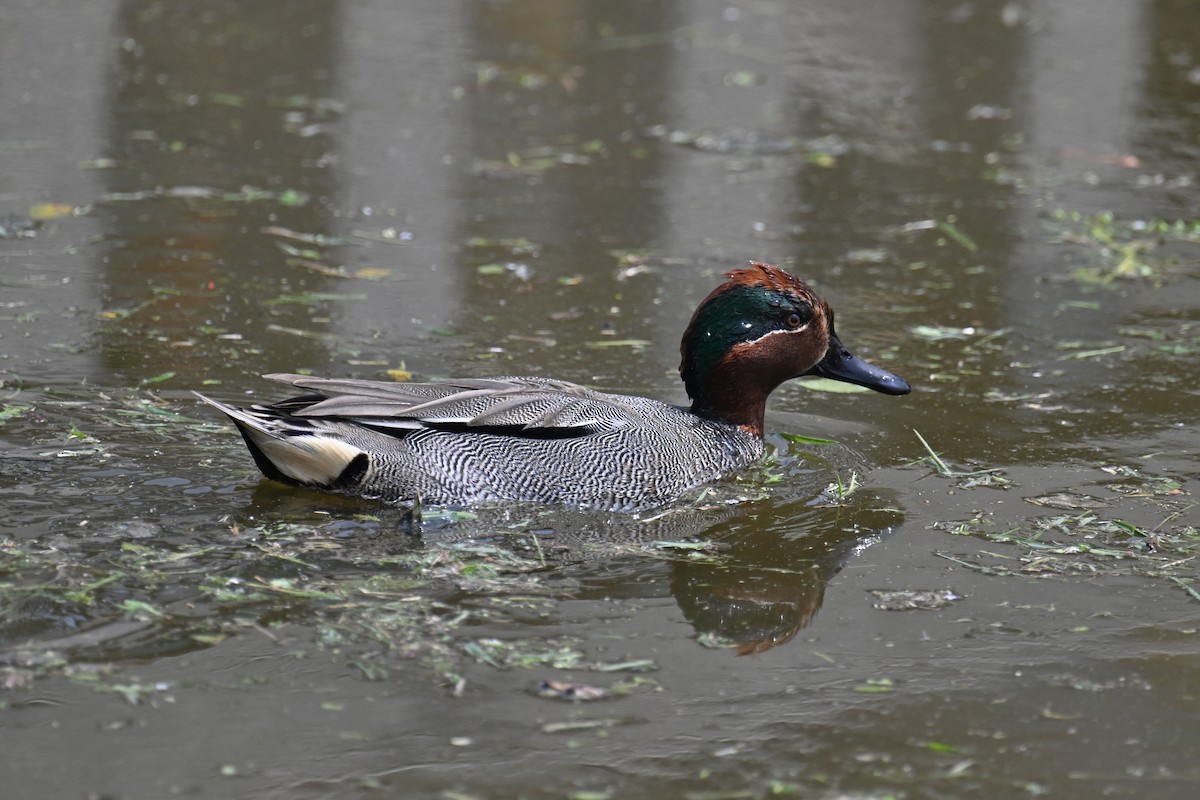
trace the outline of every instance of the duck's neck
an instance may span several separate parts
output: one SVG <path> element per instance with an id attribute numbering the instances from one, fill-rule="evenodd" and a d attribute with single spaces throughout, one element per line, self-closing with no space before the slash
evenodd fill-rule
<path id="1" fill-rule="evenodd" d="M 765 409 L 768 396 L 777 384 L 768 385 L 768 381 L 756 380 L 762 376 L 747 373 L 746 369 L 731 359 L 720 359 L 709 371 L 703 380 L 689 380 L 690 375 L 684 377 L 689 395 L 692 399 L 691 412 L 699 416 L 733 425 L 758 438 L 763 436 Z"/>

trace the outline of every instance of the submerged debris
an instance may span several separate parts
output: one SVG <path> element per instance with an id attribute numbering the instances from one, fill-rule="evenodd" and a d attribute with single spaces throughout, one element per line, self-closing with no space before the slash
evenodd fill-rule
<path id="1" fill-rule="evenodd" d="M 914 610 L 932 610 L 945 607 L 955 601 L 963 599 L 964 597 L 947 588 L 943 590 L 872 590 L 868 592 L 876 598 L 873 606 L 878 609 L 891 611 Z"/>
<path id="2" fill-rule="evenodd" d="M 29 238 L 35 237 L 41 226 L 41 221 L 11 213 L 0 215 L 0 239 Z"/>

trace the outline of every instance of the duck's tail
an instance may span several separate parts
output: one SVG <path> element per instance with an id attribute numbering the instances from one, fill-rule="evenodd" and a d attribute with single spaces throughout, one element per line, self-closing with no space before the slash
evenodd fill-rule
<path id="1" fill-rule="evenodd" d="M 198 398 L 221 411 L 235 423 L 258 467 L 266 477 L 289 484 L 332 490 L 353 486 L 359 482 L 368 469 L 371 457 L 362 449 L 325 432 L 314 422 L 262 406 L 242 408 L 223 403 L 193 391 Z"/>

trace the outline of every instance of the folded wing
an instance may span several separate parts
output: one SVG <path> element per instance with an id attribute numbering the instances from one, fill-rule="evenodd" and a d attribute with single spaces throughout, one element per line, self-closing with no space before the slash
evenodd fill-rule
<path id="1" fill-rule="evenodd" d="M 509 377 L 485 379 L 463 379 L 431 383 L 394 383 L 374 381 L 330 379 L 280 373 L 263 376 L 314 393 L 281 403 L 273 407 L 298 418 L 337 418 L 380 430 L 400 432 L 425 427 L 468 429 L 501 429 L 528 436 L 548 435 L 563 436 L 582 435 L 625 427 L 637 423 L 644 415 L 619 396 L 602 394 L 568 382 L 534 378 Z"/>

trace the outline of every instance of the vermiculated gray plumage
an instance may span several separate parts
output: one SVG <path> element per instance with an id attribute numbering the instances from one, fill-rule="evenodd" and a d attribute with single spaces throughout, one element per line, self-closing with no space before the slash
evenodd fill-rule
<path id="1" fill-rule="evenodd" d="M 665 504 L 690 489 L 753 463 L 764 453 L 761 439 L 735 426 L 697 416 L 687 410 L 642 397 L 599 393 L 571 383 L 537 378 L 511 377 L 410 384 L 312 378 L 299 375 L 276 374 L 265 376 L 313 393 L 272 405 L 240 409 L 203 397 L 235 420 L 263 472 L 287 482 L 395 501 L 415 500 L 434 505 L 503 500 L 523 500 L 616 511 L 638 511 Z"/>

